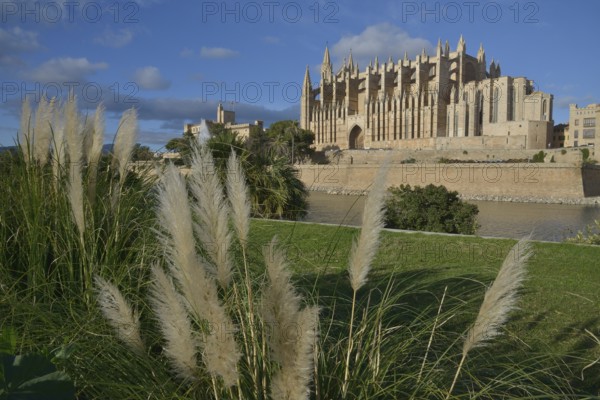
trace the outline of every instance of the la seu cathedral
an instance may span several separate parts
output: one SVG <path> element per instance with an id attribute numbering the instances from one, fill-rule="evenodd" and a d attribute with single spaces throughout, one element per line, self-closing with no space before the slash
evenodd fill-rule
<path id="1" fill-rule="evenodd" d="M 547 147 L 551 139 L 553 127 L 553 95 L 535 90 L 534 82 L 524 77 L 502 76 L 499 63 L 492 61 L 488 66 L 483 45 L 479 49 L 476 56 L 469 55 L 462 35 L 454 52 L 446 40 L 445 47 L 438 41 L 435 55 L 428 55 L 425 50 L 412 61 L 405 52 L 403 58 L 395 61 L 390 57 L 387 62 L 380 63 L 377 57 L 362 72 L 354 61 L 351 53 L 335 73 L 327 47 L 321 67 L 319 85 L 313 88 L 308 66 L 304 78 L 301 102 L 301 127 L 315 132 L 316 149 L 542 149 Z"/>

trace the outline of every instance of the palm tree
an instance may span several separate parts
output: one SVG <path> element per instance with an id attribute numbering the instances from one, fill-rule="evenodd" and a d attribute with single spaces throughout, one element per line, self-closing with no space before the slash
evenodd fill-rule
<path id="1" fill-rule="evenodd" d="M 211 149 L 218 169 L 224 179 L 227 160 L 231 151 L 236 151 L 245 173 L 249 189 L 253 216 L 268 218 L 279 218 L 296 220 L 305 216 L 308 205 L 307 199 L 308 193 L 303 183 L 298 177 L 298 170 L 291 165 L 287 154 L 278 151 L 284 147 L 272 138 L 267 137 L 262 131 L 254 130 L 245 142 L 236 136 L 237 134 L 227 129 L 218 129 L 217 133 L 212 136 L 207 143 Z"/>

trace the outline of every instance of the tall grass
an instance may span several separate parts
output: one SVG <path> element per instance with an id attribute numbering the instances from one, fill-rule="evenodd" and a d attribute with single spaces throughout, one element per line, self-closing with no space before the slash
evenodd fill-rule
<path id="1" fill-rule="evenodd" d="M 148 175 L 135 175 L 126 171 L 120 176 L 109 168 L 111 156 L 101 156 L 103 124 L 101 107 L 96 111 L 98 123 L 92 124 L 94 142 L 88 142 L 92 148 L 84 149 L 85 119 L 78 111 L 75 97 L 71 97 L 63 103 L 41 100 L 35 114 L 30 110 L 29 102 L 24 102 L 18 152 L 4 152 L 2 159 L 2 184 L 0 217 L 3 227 L 1 240 L 4 247 L 0 255 L 0 276 L 3 281 L 10 282 L 19 295 L 35 301 L 56 299 L 65 296 L 81 296 L 86 302 L 92 299 L 92 279 L 96 274 L 120 283 L 124 280 L 134 285 L 139 277 L 132 274 L 154 245 L 148 230 L 153 224 L 154 214 L 148 211 L 152 200 L 146 196 L 152 183 Z M 114 210 L 109 205 L 115 182 L 127 181 L 121 189 L 121 208 Z M 90 155 L 90 163 L 86 159 L 86 154 Z"/>
<path id="2" fill-rule="evenodd" d="M 382 209 L 386 167 L 382 170 L 371 192 L 363 227 L 349 254 L 348 281 L 329 296 L 323 293 L 307 293 L 313 304 L 307 303 L 294 287 L 286 256 L 274 238 L 263 251 L 264 264 L 248 252 L 244 226 L 248 226 L 246 206 L 237 205 L 248 189 L 232 182 L 239 169 L 235 155 L 230 158 L 227 194 L 215 174 L 212 157 L 203 148 L 195 152 L 193 166 L 186 182 L 172 164 L 163 171 L 157 192 L 159 221 L 158 235 L 165 256 L 157 261 L 167 267 L 168 273 L 156 266 L 147 314 L 154 315 L 156 331 L 162 331 L 161 352 L 170 362 L 172 376 L 188 393 L 203 398 L 329 399 L 334 398 L 447 398 L 453 395 L 497 398 L 503 391 L 515 397 L 536 392 L 551 399 L 569 393 L 552 386 L 559 378 L 535 370 L 532 365 L 494 367 L 501 378 L 495 383 L 464 371 L 465 354 L 483 340 L 481 332 L 486 332 L 488 339 L 499 332 L 516 300 L 515 290 L 522 280 L 522 270 L 529 252 L 508 256 L 484 302 L 475 326 L 479 329 L 457 368 L 455 362 L 460 334 L 455 332 L 462 325 L 452 322 L 464 306 L 460 301 L 445 300 L 448 288 L 441 293 L 442 299 L 421 310 L 409 306 L 407 300 L 417 290 L 391 275 L 376 271 L 368 278 L 382 227 Z M 230 280 L 224 280 L 219 265 L 224 259 L 231 260 Z M 461 370 L 471 385 L 455 385 Z M 231 227 L 237 227 L 239 247 L 233 246 Z M 227 258 L 215 255 L 215 248 L 228 253 Z M 108 319 L 118 333 L 120 327 Z M 152 336 L 152 329 L 144 334 Z"/>
<path id="3" fill-rule="evenodd" d="M 396 265 L 383 270 L 377 262 L 377 250 L 382 239 L 382 198 L 386 170 L 382 171 L 369 196 L 362 230 L 356 234 L 347 254 L 335 255 L 347 260 L 344 274 L 327 270 L 327 261 L 335 252 L 326 253 L 314 270 L 295 274 L 294 264 L 286 259 L 284 244 L 251 231 L 248 182 L 234 153 L 229 158 L 224 182 L 216 176 L 211 153 L 197 148 L 190 175 L 185 177 L 172 165 L 158 171 L 158 181 L 130 172 L 128 166 L 137 129 L 135 110 L 122 116 L 113 155 L 102 156 L 98 150 L 105 134 L 103 106 L 87 117 L 81 116 L 72 97 L 64 105 L 43 101 L 34 114 L 25 102 L 18 152 L 2 156 L 3 204 L 15 205 L 0 209 L 0 237 L 6 245 L 0 255 L 0 313 L 7 316 L 0 322 L 18 327 L 24 346 L 54 348 L 74 342 L 73 354 L 64 366 L 75 380 L 81 398 L 312 399 L 362 398 L 366 399 L 523 398 L 575 398 L 555 361 L 520 347 L 523 356 L 512 360 L 504 350 L 519 343 L 512 337 L 498 337 L 516 302 L 528 253 L 523 245 L 508 256 L 490 289 L 484 294 L 485 282 L 472 282 L 467 291 L 454 281 L 435 285 L 416 283 L 415 274 Z M 50 141 L 42 134 L 36 150 L 36 133 L 50 127 Z M 331 249 L 341 239 L 333 234 Z"/>

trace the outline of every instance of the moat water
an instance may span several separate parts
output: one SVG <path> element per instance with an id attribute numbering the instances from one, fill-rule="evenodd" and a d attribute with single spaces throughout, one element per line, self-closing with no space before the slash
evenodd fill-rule
<path id="1" fill-rule="evenodd" d="M 485 201 L 468 201 L 478 206 L 479 210 L 477 221 L 480 227 L 475 234 L 481 236 L 513 238 L 517 239 L 527 235 L 531 232 L 533 239 L 560 242 L 582 230 L 596 219 L 600 219 L 600 206 L 550 204 L 497 202 Z M 308 214 L 305 221 L 360 226 L 365 197 L 361 196 L 332 195 L 321 192 L 310 192 L 309 200 L 310 206 Z"/>

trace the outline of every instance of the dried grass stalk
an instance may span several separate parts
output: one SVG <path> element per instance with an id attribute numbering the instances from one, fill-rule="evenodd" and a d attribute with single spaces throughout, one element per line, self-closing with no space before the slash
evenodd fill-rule
<path id="1" fill-rule="evenodd" d="M 210 150 L 205 146 L 200 149 L 196 149 L 192 158 L 190 188 L 196 199 L 193 209 L 195 214 L 199 218 L 199 223 L 195 225 L 195 230 L 206 252 L 216 267 L 216 277 L 221 287 L 226 288 L 231 281 L 232 271 L 232 263 L 230 259 L 231 235 L 228 222 L 229 218 L 229 211 L 228 204 L 225 200 L 222 186 L 214 165 L 214 161 Z"/>
<path id="2" fill-rule="evenodd" d="M 250 214 L 251 210 L 246 182 L 246 178 L 242 168 L 240 160 L 237 157 L 235 151 L 232 151 L 227 164 L 227 182 L 226 184 L 228 197 L 231 207 L 233 223 L 240 242 L 242 246 L 246 245 L 248 238 Z"/>
<path id="3" fill-rule="evenodd" d="M 32 113 L 31 106 L 28 100 L 26 98 L 23 102 L 22 107 L 20 122 L 19 139 L 19 145 L 24 156 L 24 160 L 28 165 L 31 160 L 32 150 L 32 137 L 31 127 Z"/>
<path id="4" fill-rule="evenodd" d="M 43 167 L 48 161 L 52 136 L 52 123 L 54 104 L 54 99 L 48 101 L 44 98 L 42 98 L 39 103 L 35 118 L 35 122 L 33 143 L 33 155 L 35 160 Z"/>
<path id="5" fill-rule="evenodd" d="M 238 375 L 237 363 L 240 357 L 234 335 L 235 328 L 220 301 L 216 284 L 207 271 L 206 263 L 196 254 L 193 232 L 193 223 L 185 183 L 176 167 L 172 165 L 167 168 L 161 179 L 158 191 L 159 207 L 159 221 L 166 233 L 158 236 L 167 252 L 171 272 L 177 282 L 186 301 L 186 305 L 194 317 L 200 321 L 206 321 L 211 328 L 209 332 L 204 332 L 204 360 L 208 371 L 214 376 L 221 376 L 226 386 L 234 385 L 237 381 Z"/>
<path id="6" fill-rule="evenodd" d="M 84 242 L 85 223 L 84 210 L 83 189 L 81 168 L 82 158 L 82 136 L 79 131 L 80 127 L 80 123 L 75 98 L 71 97 L 67 102 L 65 106 L 65 133 L 70 164 L 69 173 L 68 196 L 75 222 L 78 229 L 82 246 Z"/>
<path id="7" fill-rule="evenodd" d="M 150 302 L 160 326 L 161 331 L 165 339 L 164 352 L 177 376 L 186 381 L 196 380 L 198 371 L 197 362 L 197 345 L 189 318 L 184 305 L 172 282 L 159 266 L 154 265 L 152 269 L 153 283 L 151 287 Z"/>
<path id="8" fill-rule="evenodd" d="M 492 339 L 500 335 L 502 326 L 506 323 L 510 312 L 515 309 L 518 298 L 518 292 L 526 276 L 526 265 L 532 254 L 531 245 L 528 237 L 519 241 L 511 250 L 502 265 L 495 280 L 486 292 L 476 320 L 468 332 L 463 347 L 462 356 L 453 381 L 446 398 L 449 398 L 453 390 L 467 355 L 471 349 L 484 346 Z"/>
<path id="9" fill-rule="evenodd" d="M 379 235 L 384 225 L 384 201 L 386 190 L 386 178 L 390 163 L 388 158 L 380 168 L 370 191 L 365 202 L 361 231 L 359 239 L 354 241 L 352 247 L 350 255 L 348 272 L 349 271 L 351 285 L 354 291 L 359 290 L 365 283 L 373 259 L 377 250 L 379 242 Z"/>
<path id="10" fill-rule="evenodd" d="M 309 386 L 311 381 L 314 359 L 313 350 L 317 332 L 318 307 L 310 307 L 300 310 L 300 304 L 301 300 L 291 283 L 291 275 L 287 269 L 285 257 L 282 251 L 276 248 L 277 244 L 276 238 L 273 238 L 265 253 L 265 259 L 269 281 L 262 300 L 262 312 L 265 323 L 268 328 L 267 332 L 273 360 L 279 364 L 280 368 L 273 376 L 271 384 L 271 395 L 273 399 L 307 399 L 310 394 Z"/>
<path id="11" fill-rule="evenodd" d="M 137 111 L 133 108 L 124 112 L 120 121 L 117 135 L 114 142 L 114 146 L 113 150 L 114 154 L 113 164 L 118 164 L 120 184 L 122 185 L 126 177 L 128 164 L 131 158 L 132 153 L 136 143 L 138 132 Z"/>
<path id="12" fill-rule="evenodd" d="M 101 311 L 109 323 L 116 331 L 118 336 L 126 345 L 139 354 L 144 354 L 144 345 L 141 337 L 141 333 L 139 315 L 136 310 L 131 307 L 118 288 L 101 277 L 96 276 L 95 279 L 97 298 Z"/>

